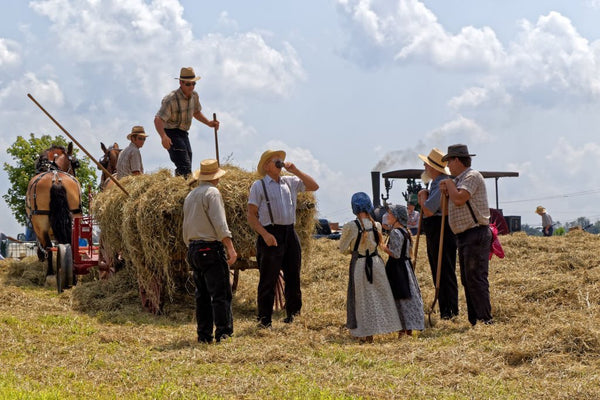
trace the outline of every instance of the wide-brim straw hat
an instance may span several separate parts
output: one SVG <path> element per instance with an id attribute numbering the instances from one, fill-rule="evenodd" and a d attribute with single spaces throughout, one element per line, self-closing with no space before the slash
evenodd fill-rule
<path id="1" fill-rule="evenodd" d="M 207 159 L 201 161 L 199 169 L 193 172 L 193 178 L 200 181 L 208 181 L 220 178 L 228 172 L 220 168 L 217 160 L 213 159 Z"/>
<path id="2" fill-rule="evenodd" d="M 145 132 L 143 127 L 141 126 L 136 126 L 132 127 L 131 133 L 128 134 L 127 137 L 128 140 L 131 140 L 131 137 L 135 135 L 136 136 L 141 136 L 146 137 L 148 136 Z"/>
<path id="3" fill-rule="evenodd" d="M 282 150 L 267 150 L 262 154 L 257 166 L 257 171 L 261 176 L 265 176 L 266 172 L 264 171 L 264 167 L 265 163 L 271 159 L 271 158 L 276 157 L 280 158 L 283 162 L 284 160 L 285 162 L 286 152 Z"/>
<path id="4" fill-rule="evenodd" d="M 469 153 L 467 145 L 461 144 L 454 144 L 456 145 L 452 145 L 448 146 L 448 150 L 446 155 L 442 158 L 442 161 L 446 161 L 450 158 L 455 157 L 462 157 L 467 158 L 475 156 L 475 154 L 471 154 Z"/>
<path id="5" fill-rule="evenodd" d="M 178 78 L 173 78 L 183 81 L 197 81 L 202 78 L 200 77 L 195 75 L 195 73 L 192 67 L 182 67 L 180 71 L 180 77 Z"/>
<path id="6" fill-rule="evenodd" d="M 542 206 L 538 206 L 535 211 L 538 214 L 542 214 L 546 213 L 546 209 Z"/>
<path id="7" fill-rule="evenodd" d="M 444 156 L 441 150 L 437 149 L 438 148 L 433 148 L 430 152 L 428 156 L 425 156 L 421 154 L 418 155 L 420 159 L 424 161 L 428 165 L 437 171 L 446 175 L 450 175 L 450 171 L 447 167 L 447 161 L 441 161 Z"/>

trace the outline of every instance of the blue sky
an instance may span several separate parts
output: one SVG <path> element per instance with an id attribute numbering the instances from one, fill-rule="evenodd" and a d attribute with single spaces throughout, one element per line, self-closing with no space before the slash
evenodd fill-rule
<path id="1" fill-rule="evenodd" d="M 180 66 L 192 66 L 202 78 L 196 87 L 206 116 L 215 112 L 222 124 L 219 133 L 220 156 L 251 171 L 266 148 L 282 148 L 299 168 L 315 177 L 321 187 L 317 194 L 319 215 L 342 223 L 352 219 L 349 200 L 355 191 L 371 192 L 370 171 L 423 167 L 416 154 L 427 154 L 433 146 L 444 150 L 452 143 L 466 143 L 474 154 L 473 168 L 491 171 L 519 171 L 520 177 L 499 180 L 500 207 L 506 215 L 520 215 L 523 223 L 540 226 L 541 220 L 534 212 L 537 205 L 544 205 L 556 221 L 567 222 L 584 215 L 595 222 L 598 218 L 600 148 L 598 136 L 600 96 L 600 2 L 452 0 L 420 1 L 413 0 L 253 1 L 38 0 L 5 2 L 0 24 L 0 162 L 15 162 L 5 152 L 18 135 L 60 134 L 60 130 L 25 96 L 30 92 L 89 152 L 100 157 L 100 142 L 125 144 L 132 125 L 143 125 L 151 136 L 142 150 L 146 172 L 173 167 L 152 125 L 163 95 L 176 88 Z M 211 129 L 195 121 L 190 132 L 196 167 L 203 158 L 214 157 L 214 137 Z M 0 230 L 12 235 L 22 231 L 0 199 Z M 402 203 L 405 182 L 397 181 L 390 195 L 392 202 Z M 493 181 L 487 182 L 490 205 L 495 205 Z M 2 169 L 0 181 L 8 182 Z"/>

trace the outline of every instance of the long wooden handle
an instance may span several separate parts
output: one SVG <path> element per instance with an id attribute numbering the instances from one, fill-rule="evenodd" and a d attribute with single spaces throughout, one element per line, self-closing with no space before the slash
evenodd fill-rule
<path id="1" fill-rule="evenodd" d="M 215 143 L 216 157 L 219 167 L 220 165 L 219 153 L 218 140 L 218 135 L 217 131 L 218 131 L 217 127 L 215 125 L 214 129 Z M 217 113 L 213 113 L 213 121 L 217 121 L 216 114 Z"/>
<path id="2" fill-rule="evenodd" d="M 414 272 L 416 269 L 417 260 L 418 254 L 418 250 L 420 237 L 422 225 L 423 214 L 423 210 L 420 211 L 418 222 L 417 233 L 416 242 L 415 240 L 414 254 L 412 266 Z"/>
<path id="3" fill-rule="evenodd" d="M 82 146 L 67 130 L 62 127 L 60 123 L 51 116 L 35 99 L 32 95 L 28 93 L 27 95 L 47 116 L 68 136 L 102 171 L 106 173 L 121 190 L 128 196 L 130 195 L 123 186 L 117 180 L 112 178 L 112 174 L 103 166 Z"/>
<path id="4" fill-rule="evenodd" d="M 431 314 L 433 311 L 439 295 L 439 291 L 441 275 L 441 267 L 443 255 L 443 249 L 445 226 L 445 222 L 447 211 L 447 197 L 442 194 L 441 199 L 441 203 L 442 213 L 440 235 L 438 255 L 436 275 L 435 290 L 435 296 L 430 309 L 429 316 L 431 322 Z"/>

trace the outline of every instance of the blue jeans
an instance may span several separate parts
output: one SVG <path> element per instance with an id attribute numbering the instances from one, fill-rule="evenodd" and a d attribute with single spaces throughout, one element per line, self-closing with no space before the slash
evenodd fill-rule
<path id="1" fill-rule="evenodd" d="M 226 261 L 223 247 L 220 242 L 191 241 L 188 250 L 188 261 L 193 271 L 194 282 L 196 286 L 195 295 L 198 341 L 209 342 L 213 340 L 213 324 L 215 328 L 215 336 L 218 340 L 224 335 L 233 335 L 233 321 L 231 304 L 232 300 L 232 293 L 229 275 L 229 268 Z"/>
<path id="2" fill-rule="evenodd" d="M 178 129 L 165 129 L 165 132 L 172 142 L 172 145 L 168 151 L 171 161 L 176 165 L 175 175 L 181 175 L 187 178 L 191 173 L 192 151 L 188 136 L 188 132 Z"/>

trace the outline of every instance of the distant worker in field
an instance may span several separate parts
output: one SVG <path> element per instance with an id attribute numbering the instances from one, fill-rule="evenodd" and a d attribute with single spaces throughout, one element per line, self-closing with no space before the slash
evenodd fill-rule
<path id="1" fill-rule="evenodd" d="M 420 214 L 415 208 L 416 204 L 414 202 L 410 201 L 407 204 L 408 215 L 407 226 L 413 236 L 417 234 Z"/>
<path id="2" fill-rule="evenodd" d="M 441 160 L 445 154 L 440 150 L 434 147 L 427 156 L 419 154 L 419 158 L 424 162 L 425 173 L 431 180 L 430 188 L 419 190 L 418 199 L 423 214 L 422 229 L 426 236 L 427 254 L 434 284 L 436 284 L 436 279 L 442 221 L 441 197 L 440 182 L 449 177 L 450 172 L 447 168 L 447 162 Z M 450 319 L 459 314 L 458 291 L 458 286 L 456 274 L 456 239 L 446 218 L 444 222 L 444 231 L 439 290 L 438 300 L 441 319 Z"/>
<path id="3" fill-rule="evenodd" d="M 281 269 L 285 282 L 285 299 L 286 317 L 283 323 L 291 323 L 296 315 L 300 314 L 302 303 L 300 280 L 301 258 L 301 248 L 299 239 L 294 227 L 296 216 L 297 194 L 303 191 L 316 191 L 319 187 L 314 179 L 298 169 L 294 163 L 285 160 L 286 154 L 283 150 L 267 150 L 262 155 L 257 167 L 257 173 L 263 177 L 252 184 L 248 200 L 247 219 L 249 224 L 258 234 L 256 247 L 257 251 L 257 260 L 260 274 L 257 292 L 258 320 L 260 328 L 267 328 L 271 327 L 276 285 Z M 281 175 L 282 167 L 294 175 Z"/>
<path id="4" fill-rule="evenodd" d="M 489 324 L 493 323 L 490 298 L 488 277 L 489 269 L 489 257 L 492 235 L 489 225 L 490 214 L 485 183 L 481 173 L 471 168 L 471 157 L 476 154 L 470 154 L 466 145 L 462 144 L 456 144 L 448 147 L 447 153 L 441 161 L 447 161 L 450 172 L 456 179 L 446 179 L 439 183 L 443 194 L 449 196 L 448 207 L 448 213 L 449 225 L 456 236 L 462 284 L 464 288 L 469 322 L 474 325 L 478 322 Z"/>
<path id="5" fill-rule="evenodd" d="M 535 212 L 542 217 L 542 230 L 543 236 L 552 236 L 553 234 L 553 221 L 551 217 L 547 212 L 547 211 L 544 207 L 540 206 L 538 206 Z"/>
<path id="6" fill-rule="evenodd" d="M 191 173 L 192 153 L 188 132 L 191 126 L 193 117 L 206 125 L 213 128 L 219 129 L 219 121 L 207 119 L 201 111 L 202 107 L 200 103 L 198 94 L 194 89 L 196 82 L 201 78 L 196 76 L 192 67 L 185 67 L 180 70 L 179 87 L 164 97 L 160 108 L 154 119 L 155 127 L 161 138 L 162 146 L 168 150 L 170 158 L 176 167 L 175 174 L 187 177 Z"/>
<path id="7" fill-rule="evenodd" d="M 116 167 L 117 178 L 120 179 L 126 176 L 133 175 L 139 175 L 144 173 L 143 164 L 140 149 L 144 145 L 147 135 L 142 126 L 134 126 L 131 131 L 127 136 L 127 139 L 130 140 L 130 144 L 120 152 Z"/>
<path id="8" fill-rule="evenodd" d="M 196 313 L 198 342 L 209 343 L 213 341 L 213 324 L 215 328 L 214 337 L 219 342 L 233 335 L 233 320 L 231 304 L 232 298 L 229 267 L 237 260 L 237 254 L 232 241 L 232 236 L 227 223 L 223 201 L 220 193 L 216 186 L 226 171 L 219 167 L 217 160 L 209 159 L 201 162 L 200 169 L 194 172 L 193 177 L 199 181 L 199 185 L 187 195 L 183 207 L 183 236 L 184 242 L 188 247 L 188 261 L 193 271 L 193 276 L 196 288 L 195 293 Z"/>

